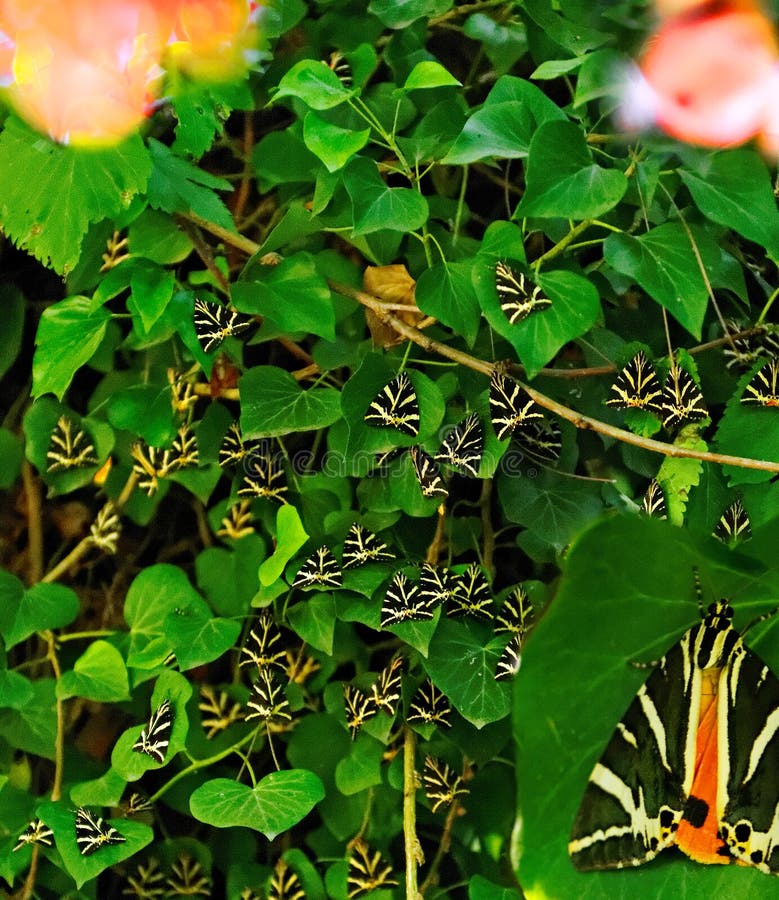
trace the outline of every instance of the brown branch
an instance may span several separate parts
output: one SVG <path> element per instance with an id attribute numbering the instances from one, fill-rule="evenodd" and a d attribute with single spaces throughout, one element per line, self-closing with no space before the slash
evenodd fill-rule
<path id="1" fill-rule="evenodd" d="M 43 537 L 40 483 L 29 462 L 24 459 L 22 467 L 22 477 L 25 493 L 27 510 L 28 546 L 28 584 L 33 585 L 39 582 L 43 574 Z"/>
<path id="2" fill-rule="evenodd" d="M 482 481 L 481 494 L 479 500 L 482 528 L 482 559 L 485 567 L 492 577 L 494 573 L 494 560 L 495 542 L 491 512 L 492 478 L 487 478 Z"/>
<path id="3" fill-rule="evenodd" d="M 230 284 L 225 276 L 216 264 L 211 248 L 203 238 L 198 227 L 181 214 L 175 217 L 178 224 L 185 232 L 192 242 L 196 252 L 200 259 L 228 297 L 230 293 Z"/>
<path id="4" fill-rule="evenodd" d="M 405 853 L 406 885 L 406 900 L 419 900 L 420 896 L 417 887 L 417 867 L 424 859 L 416 830 L 416 796 L 417 778 L 415 768 L 415 733 L 407 724 L 404 728 L 404 755 L 403 822 Z"/>
<path id="5" fill-rule="evenodd" d="M 779 473 L 779 463 L 689 449 L 642 437 L 581 414 L 532 389 L 527 389 L 531 396 L 540 405 L 570 422 L 579 429 L 590 430 L 610 437 L 618 441 L 640 447 L 662 455 L 677 458 L 690 458 L 712 463 Z M 388 312 L 378 298 L 341 283 L 328 281 L 329 286 L 337 293 L 355 300 L 373 311 L 383 323 L 393 328 L 396 332 L 429 352 L 490 376 L 494 367 L 492 363 L 479 359 L 433 339 Z M 231 232 L 190 213 L 188 217 L 213 234 L 250 254 L 256 253 L 260 247 L 255 242 Z M 539 260 L 543 261 L 548 259 L 553 251 L 557 254 L 582 230 L 585 223 L 581 223 Z M 557 373 L 567 370 L 544 370 L 543 374 Z"/>
<path id="6" fill-rule="evenodd" d="M 448 853 L 451 845 L 451 834 L 455 820 L 464 813 L 463 807 L 456 798 L 448 810 L 443 831 L 439 840 L 435 855 L 419 891 L 424 896 L 429 889 L 438 882 L 438 871 L 443 860 Z"/>
<path id="7" fill-rule="evenodd" d="M 779 462 L 747 458 L 690 449 L 643 437 L 584 415 L 559 403 L 527 385 L 522 385 L 539 405 L 571 423 L 578 429 L 594 431 L 619 441 L 674 458 L 690 458 L 712 463 L 779 473 Z M 432 339 L 385 310 L 377 298 L 346 285 L 330 282 L 331 290 L 356 300 L 373 311 L 383 323 L 393 328 L 396 332 L 429 352 L 442 356 L 491 377 L 495 365 Z"/>

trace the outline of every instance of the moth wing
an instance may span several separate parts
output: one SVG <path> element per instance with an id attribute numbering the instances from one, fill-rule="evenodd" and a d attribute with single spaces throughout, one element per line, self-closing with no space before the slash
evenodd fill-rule
<path id="1" fill-rule="evenodd" d="M 718 747 L 719 772 L 717 802 L 721 834 L 733 855 L 743 863 L 754 866 L 767 873 L 779 874 L 779 680 L 757 655 L 742 644 L 735 650 L 721 677 L 718 699 L 719 742 Z"/>
<path id="2" fill-rule="evenodd" d="M 583 871 L 636 866 L 653 859 L 661 850 L 673 843 L 692 780 L 700 699 L 700 671 L 693 663 L 692 644 L 694 629 L 684 635 L 659 662 L 637 694 L 619 723 L 591 775 L 572 829 L 569 852 L 576 868 Z"/>

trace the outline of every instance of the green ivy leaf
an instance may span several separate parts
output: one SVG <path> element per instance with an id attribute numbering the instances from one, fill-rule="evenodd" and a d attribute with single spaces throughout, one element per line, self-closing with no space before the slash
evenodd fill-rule
<path id="1" fill-rule="evenodd" d="M 481 623 L 443 618 L 431 642 L 425 668 L 436 686 L 443 691 L 461 715 L 479 729 L 506 716 L 510 708 L 509 692 L 506 685 L 495 681 L 494 676 L 500 655 L 500 650 L 488 649 L 484 646 L 491 634 Z"/>
<path id="2" fill-rule="evenodd" d="M 441 162 L 451 165 L 462 165 L 494 157 L 504 159 L 525 158 L 528 154 L 533 136 L 542 123 L 550 121 L 566 121 L 564 113 L 534 85 L 521 79 L 504 76 L 490 94 L 483 108 L 471 115 L 451 149 Z"/>
<path id="3" fill-rule="evenodd" d="M 39 583 L 24 591 L 23 596 L 19 596 L 16 578 L 4 572 L 0 587 L 0 595 L 4 602 L 1 626 L 7 649 L 20 643 L 36 632 L 45 630 L 65 627 L 75 620 L 79 613 L 80 607 L 78 596 L 68 587 L 56 584 Z"/>
<path id="4" fill-rule="evenodd" d="M 539 470 L 538 464 L 528 459 L 519 470 L 515 467 L 507 468 L 498 475 L 498 494 L 504 513 L 509 520 L 525 526 L 545 543 L 561 551 L 581 529 L 600 515 L 603 509 L 600 485 L 596 483 L 561 477 L 552 470 Z"/>
<path id="5" fill-rule="evenodd" d="M 103 640 L 94 640 L 74 664 L 73 670 L 62 674 L 57 686 L 57 695 L 61 700 L 76 696 L 95 701 L 111 703 L 129 699 L 129 684 L 126 666 L 121 654 L 114 646 Z"/>
<path id="6" fill-rule="evenodd" d="M 153 167 L 148 184 L 148 200 L 151 207 L 171 213 L 193 213 L 234 233 L 236 229 L 231 215 L 215 191 L 232 189 L 231 184 L 224 179 L 213 176 L 174 154 L 171 149 L 151 137 L 149 143 Z"/>
<path id="7" fill-rule="evenodd" d="M 190 798 L 190 811 L 195 818 L 207 824 L 222 828 L 241 826 L 260 831 L 271 841 L 303 819 L 325 795 L 324 788 L 319 778 L 312 772 L 300 768 L 269 773 L 253 789 L 230 779 L 218 778 L 205 782 L 193 792 Z"/>
<path id="8" fill-rule="evenodd" d="M 520 900 L 521 896 L 517 889 L 502 886 L 488 880 L 480 875 L 475 875 L 471 877 L 468 886 L 468 900 Z"/>
<path id="9" fill-rule="evenodd" d="M 147 332 L 156 324 L 173 295 L 175 282 L 174 274 L 164 269 L 159 265 L 146 260 L 136 260 L 133 265 L 131 279 L 131 296 L 128 302 L 128 309 L 139 317 L 143 326 L 143 330 Z"/>
<path id="10" fill-rule="evenodd" d="M 36 348 L 33 360 L 33 393 L 36 397 L 49 392 L 54 394 L 61 400 L 76 371 L 90 359 L 98 348 L 105 335 L 107 326 L 111 318 L 110 314 L 101 308 L 92 309 L 91 301 L 87 297 L 75 296 L 49 306 L 43 312 L 36 336 Z"/>
<path id="11" fill-rule="evenodd" d="M 613 40 L 612 34 L 594 29 L 581 21 L 566 17 L 564 13 L 544 0 L 524 0 L 523 11 L 531 18 L 548 40 L 552 40 L 562 47 L 578 56 L 584 55 L 586 51 L 594 49 Z M 575 6 L 565 6 L 564 10 L 573 14 Z"/>
<path id="12" fill-rule="evenodd" d="M 16 672 L 0 669 L 0 708 L 23 709 L 34 697 L 33 683 Z"/>
<path id="13" fill-rule="evenodd" d="M 288 96 L 302 100 L 311 109 L 324 110 L 340 105 L 355 93 L 346 89 L 336 74 L 324 63 L 318 60 L 302 60 L 293 66 L 281 79 L 274 97 L 275 102 Z"/>
<path id="14" fill-rule="evenodd" d="M 241 410 L 241 431 L 245 438 L 270 437 L 325 428 L 339 419 L 341 415 L 339 391 L 328 387 L 303 389 L 288 371 L 274 366 L 255 366 L 239 379 L 239 387 L 242 399 Z"/>
<path id="15" fill-rule="evenodd" d="M 314 648 L 330 656 L 332 655 L 336 620 L 335 605 L 332 594 L 326 593 L 318 593 L 295 605 L 288 609 L 287 616 L 290 626 L 301 639 Z"/>
<path id="16" fill-rule="evenodd" d="M 79 260 L 80 247 L 90 223 L 113 217 L 128 206 L 132 198 L 145 189 L 151 170 L 149 155 L 140 136 L 134 135 L 115 147 L 99 149 L 67 147 L 50 142 L 12 116 L 5 120 L 0 140 L 0 223 L 6 236 L 64 276 Z"/>
<path id="17" fill-rule="evenodd" d="M 352 201 L 355 235 L 364 235 L 383 230 L 393 230 L 407 233 L 422 227 L 428 219 L 429 211 L 427 200 L 421 193 L 409 188 L 389 188 L 381 177 L 376 162 L 366 158 L 355 158 L 346 168 L 344 174 L 344 185 Z"/>
<path id="18" fill-rule="evenodd" d="M 196 593 L 186 606 L 173 609 L 165 617 L 164 632 L 176 657 L 177 662 L 182 670 L 188 670 L 215 660 L 232 647 L 236 641 L 240 632 L 240 623 L 234 620 L 213 616 L 207 604 Z"/>
<path id="19" fill-rule="evenodd" d="M 304 544 L 309 539 L 297 510 L 294 506 L 288 504 L 280 507 L 277 513 L 276 522 L 276 547 L 273 554 L 261 564 L 259 571 L 260 583 L 264 586 L 270 586 L 280 579 L 287 564 Z"/>
<path id="20" fill-rule="evenodd" d="M 348 754 L 340 759 L 335 768 L 335 784 L 339 791 L 346 796 L 353 795 L 382 783 L 382 760 L 385 749 L 384 745 L 377 740 L 358 740 L 351 743 Z"/>
<path id="21" fill-rule="evenodd" d="M 631 277 L 652 297 L 663 306 L 696 338 L 700 338 L 703 319 L 708 303 L 708 289 L 703 279 L 688 233 L 680 223 L 669 222 L 658 226 L 637 237 L 626 234 L 611 234 L 604 243 L 604 258 L 612 268 Z M 721 259 L 719 247 L 705 231 L 689 226 L 704 265 L 709 270 L 715 268 Z"/>
<path id="22" fill-rule="evenodd" d="M 157 384 L 133 384 L 117 390 L 107 399 L 107 418 L 114 428 L 129 431 L 140 436 L 152 447 L 170 446 L 176 432 L 176 427 L 171 406 L 169 385 Z"/>
<path id="23" fill-rule="evenodd" d="M 407 92 L 412 90 L 427 89 L 449 86 L 461 86 L 461 82 L 456 79 L 444 66 L 433 60 L 424 60 L 417 63 L 409 74 L 404 84 L 400 90 Z"/>
<path id="24" fill-rule="evenodd" d="M 51 760 L 55 760 L 55 743 L 57 731 L 57 723 L 55 689 L 55 679 L 41 678 L 31 683 L 32 697 L 17 709 L 0 709 L 0 735 L 11 745 L 18 750 L 44 757 Z"/>
<path id="25" fill-rule="evenodd" d="M 308 253 L 297 253 L 280 262 L 277 266 L 252 266 L 252 280 L 239 282 L 233 287 L 232 297 L 237 309 L 243 312 L 261 315 L 271 320 L 280 331 L 310 333 L 318 335 L 329 341 L 335 341 L 335 317 L 332 295 L 323 277 L 317 272 L 314 260 Z M 300 209 L 301 215 L 311 218 L 308 211 Z M 267 252 L 267 243 L 262 252 Z"/>
<path id="26" fill-rule="evenodd" d="M 176 566 L 164 564 L 151 566 L 141 571 L 130 585 L 124 605 L 124 617 L 130 629 L 130 640 L 126 664 L 131 668 L 152 669 L 162 664 L 172 650 L 166 631 L 167 616 L 178 608 L 185 609 L 194 599 L 201 600 L 184 573 Z"/>
<path id="27" fill-rule="evenodd" d="M 128 227 L 128 246 L 131 254 L 144 258 L 162 265 L 182 262 L 192 251 L 192 240 L 182 231 L 170 215 L 153 209 L 147 209 Z"/>
<path id="28" fill-rule="evenodd" d="M 475 295 L 471 279 L 473 260 L 459 262 L 439 263 L 425 270 L 417 281 L 415 295 L 418 307 L 428 315 L 433 316 L 462 336 L 468 345 L 472 346 L 478 331 L 480 320 L 480 311 L 478 299 Z"/>
<path id="29" fill-rule="evenodd" d="M 108 823 L 117 829 L 124 838 L 126 842 L 104 846 L 91 855 L 85 856 L 80 853 L 75 838 L 75 814 L 70 803 L 46 801 L 38 805 L 37 813 L 53 832 L 56 846 L 66 870 L 74 880 L 78 888 L 96 877 L 104 870 L 133 856 L 150 843 L 154 836 L 153 829 L 145 824 L 127 819 L 106 819 Z"/>
<path id="30" fill-rule="evenodd" d="M 603 168 L 594 163 L 592 154 L 579 127 L 569 122 L 546 122 L 537 129 L 530 144 L 526 174 L 526 189 L 514 215 L 519 217 L 562 218 L 580 219 L 595 218 L 616 206 L 624 195 L 627 188 L 627 179 L 621 171 Z"/>
<path id="31" fill-rule="evenodd" d="M 393 29 L 404 29 L 420 18 L 442 14 L 450 8 L 451 4 L 448 0 L 372 0 L 368 5 L 369 11 L 374 15 L 387 27 Z"/>
<path id="32" fill-rule="evenodd" d="M 244 616 L 249 610 L 251 600 L 258 588 L 258 568 L 267 555 L 266 544 L 258 534 L 250 534 L 241 539 L 234 549 L 211 547 L 206 549 L 198 555 L 195 562 L 198 585 L 205 594 L 211 606 L 217 614 L 225 616 Z"/>
<path id="33" fill-rule="evenodd" d="M 779 258 L 779 217 L 768 168 L 760 156 L 752 150 L 732 150 L 723 152 L 699 154 L 694 163 L 678 168 L 678 172 L 700 210 L 711 220 L 739 232 L 743 236 L 764 246 L 772 258 Z"/>
<path id="34" fill-rule="evenodd" d="M 304 139 L 306 147 L 322 161 L 329 172 L 334 172 L 343 168 L 349 160 L 367 144 L 370 136 L 370 129 L 356 130 L 341 127 L 327 121 L 310 110 L 304 120 Z"/>

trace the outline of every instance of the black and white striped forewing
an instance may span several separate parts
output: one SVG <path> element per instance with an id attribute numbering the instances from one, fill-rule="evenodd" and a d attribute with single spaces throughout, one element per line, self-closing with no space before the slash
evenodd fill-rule
<path id="1" fill-rule="evenodd" d="M 639 351 L 618 375 L 611 388 L 611 395 L 605 404 L 622 409 L 634 408 L 639 409 L 646 409 L 658 414 L 661 412 L 662 390 L 653 365 L 647 358 L 643 351 Z"/>
<path id="2" fill-rule="evenodd" d="M 283 495 L 287 492 L 288 488 L 283 467 L 281 461 L 281 455 L 273 452 L 270 442 L 266 440 L 261 440 L 250 445 L 243 441 L 244 452 L 242 459 L 244 474 L 243 484 L 238 490 L 238 496 L 245 497 L 254 497 L 272 499 L 283 504 L 288 503 Z"/>
<path id="3" fill-rule="evenodd" d="M 562 435 L 559 423 L 554 419 L 541 418 L 540 420 L 533 420 L 515 431 L 512 436 L 513 442 L 526 455 L 543 464 L 554 464 L 559 459 L 562 447 Z"/>
<path id="4" fill-rule="evenodd" d="M 770 408 L 779 407 L 779 359 L 773 358 L 761 367 L 747 385 L 741 398 L 741 404 L 754 404 Z"/>
<path id="5" fill-rule="evenodd" d="M 511 325 L 520 323 L 532 313 L 549 308 L 552 304 L 551 300 L 544 294 L 541 288 L 533 283 L 525 274 L 501 261 L 496 264 L 495 271 L 495 284 L 502 311 Z"/>
<path id="6" fill-rule="evenodd" d="M 450 722 L 448 718 L 451 708 L 445 695 L 435 686 L 431 680 L 427 679 L 418 689 L 411 701 L 407 718 L 407 722 L 418 722 L 422 724 L 434 724 L 444 727 L 450 727 Z"/>
<path id="7" fill-rule="evenodd" d="M 483 453 L 484 439 L 482 425 L 477 413 L 472 412 L 460 422 L 447 434 L 435 456 L 435 460 L 450 465 L 461 473 L 476 478 L 478 474 Z"/>
<path id="8" fill-rule="evenodd" d="M 385 863 L 379 850 L 372 851 L 366 843 L 360 838 L 355 841 L 348 861 L 347 886 L 347 900 L 355 900 L 380 888 L 399 884 L 394 878 L 391 866 Z"/>
<path id="9" fill-rule="evenodd" d="M 132 745 L 135 752 L 144 753 L 160 764 L 164 762 L 174 721 L 174 710 L 169 700 L 165 699 L 152 714 L 147 725 L 143 728 L 137 741 Z"/>
<path id="10" fill-rule="evenodd" d="M 438 606 L 452 600 L 455 589 L 456 578 L 447 567 L 437 567 L 425 562 L 420 569 L 419 588 L 420 598 L 429 609 L 433 610 Z"/>
<path id="11" fill-rule="evenodd" d="M 258 440 L 244 440 L 238 422 L 232 422 L 228 429 L 219 450 L 219 463 L 221 467 L 240 464 L 251 454 L 258 452 L 262 454 L 263 448 Z"/>
<path id="12" fill-rule="evenodd" d="M 195 298 L 193 319 L 196 335 L 201 347 L 206 354 L 219 347 L 227 337 L 236 335 L 249 328 L 250 321 L 235 311 L 218 303 Z"/>
<path id="13" fill-rule="evenodd" d="M 726 801 L 719 815 L 719 831 L 730 852 L 742 864 L 753 865 L 766 874 L 779 874 L 779 815 L 777 811 L 779 792 L 779 774 L 777 770 L 779 755 L 779 679 L 754 652 L 747 648 L 739 638 L 730 661 L 719 678 L 718 713 L 722 716 L 724 732 L 719 744 L 727 746 L 728 751 L 720 761 L 719 781 Z"/>
<path id="14" fill-rule="evenodd" d="M 340 51 L 335 51 L 330 54 L 329 58 L 325 63 L 334 73 L 345 88 L 351 88 L 353 80 L 352 70 L 349 63 Z"/>
<path id="15" fill-rule="evenodd" d="M 344 683 L 343 688 L 345 707 L 346 721 L 352 740 L 355 740 L 360 729 L 365 722 L 377 715 L 379 709 L 372 696 L 349 684 Z"/>
<path id="16" fill-rule="evenodd" d="M 519 633 L 514 633 L 511 637 L 501 654 L 498 661 L 494 677 L 496 681 L 512 678 L 519 670 L 521 662 L 521 649 L 523 636 Z"/>
<path id="17" fill-rule="evenodd" d="M 241 655 L 247 657 L 238 664 L 242 666 L 252 663 L 259 669 L 274 667 L 285 669 L 286 652 L 281 645 L 281 634 L 268 609 L 263 609 L 259 616 L 255 627 L 250 631 L 249 640 L 241 649 Z"/>
<path id="18" fill-rule="evenodd" d="M 416 621 L 433 618 L 433 609 L 428 604 L 426 599 L 420 595 L 418 586 L 410 581 L 402 572 L 398 572 L 394 576 L 387 589 L 381 611 L 381 627 L 384 628 L 407 621 Z"/>
<path id="19" fill-rule="evenodd" d="M 32 844 L 41 844 L 47 846 L 52 846 L 53 831 L 40 819 L 38 818 L 31 821 L 19 836 L 17 842 L 13 848 L 13 853 L 25 846 Z"/>
<path id="20" fill-rule="evenodd" d="M 459 797 L 468 795 L 469 791 L 464 785 L 463 778 L 452 771 L 447 764 L 436 758 L 428 755 L 425 760 L 423 774 L 423 783 L 426 796 L 431 804 L 432 813 L 436 813 L 441 807 L 449 807 Z"/>
<path id="21" fill-rule="evenodd" d="M 351 527 L 344 540 L 342 559 L 342 564 L 344 569 L 360 566 L 368 562 L 394 559 L 395 555 L 388 548 L 374 533 L 358 523 L 354 523 Z"/>
<path id="22" fill-rule="evenodd" d="M 292 584 L 293 588 L 303 588 L 316 585 L 324 587 L 332 587 L 336 588 L 342 586 L 342 574 L 338 564 L 330 549 L 324 545 L 316 549 L 298 571 Z"/>
<path id="23" fill-rule="evenodd" d="M 519 383 L 497 371 L 493 371 L 490 383 L 489 398 L 491 421 L 498 440 L 502 440 L 506 438 L 517 429 L 534 420 L 544 418 L 538 406 Z"/>
<path id="24" fill-rule="evenodd" d="M 432 456 L 419 446 L 412 446 L 409 450 L 415 474 L 423 495 L 428 498 L 445 499 L 448 495 L 448 490 L 443 480 L 440 469 Z"/>
<path id="25" fill-rule="evenodd" d="M 489 585 L 483 571 L 479 565 L 474 563 L 463 573 L 456 578 L 451 604 L 448 611 L 450 615 L 471 615 L 491 621 L 493 617 L 494 603 Z"/>
<path id="26" fill-rule="evenodd" d="M 75 823 L 76 841 L 79 851 L 84 857 L 96 852 L 104 846 L 125 842 L 126 838 L 116 829 L 99 816 L 94 815 L 87 809 L 83 807 L 77 809 Z"/>
<path id="27" fill-rule="evenodd" d="M 257 681 L 253 684 L 247 706 L 246 720 L 259 718 L 266 722 L 284 720 L 288 721 L 292 718 L 289 708 L 289 704 L 284 694 L 284 687 L 276 678 L 273 669 L 265 668 L 259 671 Z"/>
<path id="28" fill-rule="evenodd" d="M 396 656 L 390 662 L 380 673 L 376 681 L 371 687 L 371 691 L 374 704 L 390 716 L 394 716 L 401 696 L 403 656 Z"/>
<path id="29" fill-rule="evenodd" d="M 649 516 L 661 519 L 667 519 L 667 508 L 663 489 L 657 479 L 652 479 L 649 484 L 642 500 L 641 507 L 641 511 Z"/>
<path id="30" fill-rule="evenodd" d="M 67 415 L 61 415 L 51 435 L 46 457 L 48 462 L 47 471 L 51 473 L 92 466 L 98 464 L 98 460 L 95 454 L 95 449 L 87 433 L 76 425 Z"/>
<path id="31" fill-rule="evenodd" d="M 416 393 L 407 374 L 402 372 L 386 385 L 371 402 L 364 416 L 365 423 L 378 427 L 392 427 L 413 438 L 419 434 L 419 408 Z"/>
<path id="32" fill-rule="evenodd" d="M 751 525 L 749 517 L 743 506 L 741 499 L 737 497 L 723 512 L 712 535 L 725 543 L 734 544 L 748 540 L 751 536 Z"/>
<path id="33" fill-rule="evenodd" d="M 696 687 L 693 668 L 685 682 L 686 661 L 694 654 L 690 630 L 659 662 L 627 710 L 591 774 L 574 823 L 568 849 L 575 867 L 583 871 L 634 866 L 651 860 L 663 849 L 673 843 L 692 780 L 692 757 L 695 747 L 695 724 L 689 717 L 690 702 Z M 672 710 L 674 714 L 673 735 L 666 734 L 663 719 Z"/>
<path id="34" fill-rule="evenodd" d="M 297 873 L 289 866 L 283 858 L 279 858 L 275 864 L 268 891 L 267 900 L 306 900 L 306 894 Z"/>
<path id="35" fill-rule="evenodd" d="M 522 636 L 526 633 L 533 618 L 533 609 L 528 597 L 522 586 L 518 585 L 504 602 L 496 615 L 494 629 L 496 633 L 504 632 Z"/>
<path id="36" fill-rule="evenodd" d="M 661 409 L 663 425 L 667 428 L 673 428 L 687 421 L 700 421 L 709 415 L 708 409 L 698 386 L 688 372 L 679 365 L 672 363 L 663 387 Z"/>

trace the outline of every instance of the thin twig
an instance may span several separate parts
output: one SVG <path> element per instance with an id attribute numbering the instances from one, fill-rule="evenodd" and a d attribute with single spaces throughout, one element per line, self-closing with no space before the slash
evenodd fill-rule
<path id="1" fill-rule="evenodd" d="M 406 877 L 406 900 L 421 900 L 421 895 L 417 888 L 417 866 L 422 863 L 424 859 L 416 831 L 416 787 L 415 754 L 415 733 L 407 724 L 404 728 L 404 778 L 403 801 L 403 819 Z"/>
<path id="2" fill-rule="evenodd" d="M 94 544 L 94 542 L 91 535 L 87 535 L 76 545 L 72 551 L 39 580 L 44 583 L 53 583 L 71 568 L 75 566 L 86 554 Z"/>
<path id="3" fill-rule="evenodd" d="M 57 696 L 55 702 L 57 727 L 55 739 L 55 771 L 50 796 L 51 800 L 55 801 L 60 799 L 61 795 L 64 766 L 64 711 L 63 700 Z M 56 637 L 52 631 L 48 630 L 42 635 L 47 644 L 47 658 L 52 668 L 57 684 L 62 676 L 56 649 Z"/>
<path id="4" fill-rule="evenodd" d="M 481 493 L 479 500 L 482 528 L 482 561 L 488 572 L 493 576 L 495 544 L 491 513 L 491 498 L 493 482 L 491 478 L 487 478 L 482 481 Z"/>
<path id="5" fill-rule="evenodd" d="M 428 889 L 437 883 L 439 867 L 441 863 L 449 851 L 451 844 L 451 834 L 455 821 L 462 813 L 462 806 L 456 798 L 449 808 L 442 833 L 434 856 L 424 880 L 418 892 L 424 896 Z"/>
<path id="6" fill-rule="evenodd" d="M 43 572 L 43 544 L 40 484 L 29 462 L 25 459 L 22 466 L 22 478 L 25 491 L 27 510 L 28 546 L 28 578 L 31 585 L 38 583 L 41 579 Z"/>

